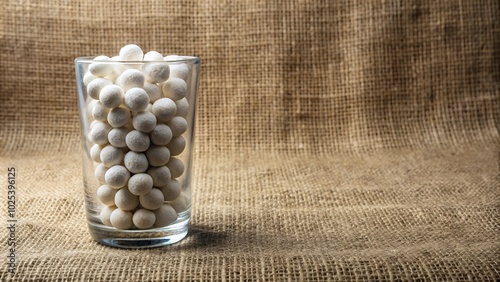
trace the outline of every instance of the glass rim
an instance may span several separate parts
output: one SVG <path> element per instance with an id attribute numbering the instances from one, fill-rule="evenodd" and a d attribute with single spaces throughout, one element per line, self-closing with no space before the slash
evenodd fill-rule
<path id="1" fill-rule="evenodd" d="M 129 61 L 117 60 L 119 61 L 111 60 L 95 60 L 93 59 L 99 56 L 82 56 L 84 57 L 79 57 L 75 58 L 74 62 L 77 63 L 88 63 L 88 64 L 96 62 L 102 63 L 113 64 L 133 64 L 156 63 L 168 63 L 168 64 L 172 63 L 176 64 L 181 63 L 187 63 L 200 61 L 202 60 L 198 57 L 194 56 L 180 56 L 179 55 L 180 59 L 168 60 L 169 61 L 161 60 L 162 61 L 158 60 L 136 61 Z"/>

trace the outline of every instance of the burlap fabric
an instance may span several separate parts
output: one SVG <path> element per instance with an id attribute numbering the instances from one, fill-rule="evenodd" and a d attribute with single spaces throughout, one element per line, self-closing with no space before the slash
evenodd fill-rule
<path id="1" fill-rule="evenodd" d="M 499 165 L 500 75 L 500 4 L 496 1 L 73 1 L 2 1 L 0 12 L 0 144 L 2 196 L 0 208 L 6 226 L 7 167 L 17 168 L 18 224 L 17 273 L 11 276 L 2 260 L 0 280 L 160 281 L 217 280 L 442 281 L 494 281 L 500 279 Z M 146 50 L 199 56 L 203 59 L 196 136 L 193 221 L 188 238 L 176 245 L 151 250 L 122 250 L 99 245 L 88 236 L 84 213 L 79 131 L 73 58 L 85 55 L 114 54 L 126 43 L 137 43 Z M 6 263 L 7 245 L 2 242 L 1 256 Z M 0 240 L 6 242 L 8 234 L 3 227 Z"/>

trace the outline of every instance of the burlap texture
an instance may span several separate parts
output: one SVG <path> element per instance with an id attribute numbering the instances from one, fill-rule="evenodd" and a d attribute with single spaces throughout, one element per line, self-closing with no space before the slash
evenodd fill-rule
<path id="1" fill-rule="evenodd" d="M 500 73 L 500 3 L 494 1 L 91 1 L 0 1 L 0 153 L 2 193 L 1 212 L 5 223 L 7 166 L 18 169 L 18 268 L 15 276 L 8 274 L 2 261 L 0 279 L 108 281 L 215 280 L 352 280 L 363 281 L 460 280 L 494 281 L 500 279 L 499 167 Z M 114 54 L 126 43 L 136 43 L 147 50 L 198 56 L 203 58 L 195 146 L 193 221 L 189 236 L 179 244 L 154 250 L 119 250 L 94 243 L 88 234 L 84 216 L 79 131 L 73 58 L 86 55 Z M 1 258 L 7 256 L 7 246 L 3 244 Z M 1 240 L 5 242 L 8 234 L 3 230 Z"/>

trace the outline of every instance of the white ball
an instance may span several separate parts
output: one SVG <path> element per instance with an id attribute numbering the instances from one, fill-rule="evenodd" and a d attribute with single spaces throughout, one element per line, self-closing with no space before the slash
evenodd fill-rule
<path id="1" fill-rule="evenodd" d="M 105 182 L 112 188 L 119 188 L 124 187 L 127 183 L 130 177 L 130 173 L 124 166 L 120 165 L 116 165 L 111 167 L 106 171 L 105 176 Z"/>
<path id="2" fill-rule="evenodd" d="M 174 65 L 170 65 L 170 77 L 173 77 L 182 79 L 185 81 L 188 79 L 189 75 L 189 69 L 187 65 L 185 64 L 172 64 Z"/>
<path id="3" fill-rule="evenodd" d="M 160 188 L 164 196 L 164 200 L 167 201 L 172 201 L 176 199 L 180 195 L 182 191 L 182 187 L 181 183 L 177 180 L 175 179 L 171 179 L 166 185 Z"/>
<path id="4" fill-rule="evenodd" d="M 96 124 L 102 122 L 100 121 L 94 120 L 90 123 L 89 128 L 89 130 L 93 130 L 92 129 Z M 94 100 L 94 102 L 98 103 L 97 102 L 99 101 Z"/>
<path id="5" fill-rule="evenodd" d="M 110 222 L 112 226 L 118 229 L 124 230 L 129 229 L 133 227 L 132 214 L 132 213 L 128 211 L 124 211 L 118 208 L 111 213 L 110 218 Z"/>
<path id="6" fill-rule="evenodd" d="M 176 115 L 179 116 L 186 118 L 189 112 L 189 104 L 187 99 L 186 98 L 182 98 L 182 99 L 175 101 L 177 108 Z"/>
<path id="7" fill-rule="evenodd" d="M 164 146 L 156 146 L 154 145 L 149 147 L 145 154 L 148 159 L 150 165 L 156 167 L 165 165 L 168 161 L 170 157 L 170 151 Z"/>
<path id="8" fill-rule="evenodd" d="M 86 102 L 86 112 L 87 116 L 89 119 L 93 118 L 93 116 L 92 112 L 94 107 L 97 102 L 100 102 L 97 100 L 95 100 L 91 98 L 88 98 Z"/>
<path id="9" fill-rule="evenodd" d="M 97 102 L 93 104 L 92 115 L 92 117 L 96 120 L 102 121 L 106 121 L 109 110 L 109 109 L 104 106 L 100 101 L 95 101 Z"/>
<path id="10" fill-rule="evenodd" d="M 153 186 L 153 180 L 151 176 L 149 174 L 145 173 L 138 173 L 130 177 L 130 178 L 128 182 L 128 188 L 131 193 L 138 196 L 143 195 L 150 192 L 152 190 Z"/>
<path id="11" fill-rule="evenodd" d="M 129 110 L 125 108 L 121 107 L 117 107 L 119 108 L 114 108 L 109 111 L 107 118 L 108 123 L 112 126 L 116 128 L 119 127 L 123 127 L 128 124 L 131 118 L 131 114 Z"/>
<path id="12" fill-rule="evenodd" d="M 108 170 L 108 168 L 101 163 L 102 164 L 97 165 L 95 168 L 94 174 L 99 183 L 103 184 L 106 183 L 105 176 L 105 175 Z"/>
<path id="13" fill-rule="evenodd" d="M 174 117 L 165 124 L 168 126 L 169 126 L 172 132 L 173 137 L 175 137 L 179 136 L 187 130 L 187 122 L 185 118 L 178 116 L 176 116 Z"/>
<path id="14" fill-rule="evenodd" d="M 100 218 L 103 224 L 108 226 L 112 226 L 110 219 L 110 217 L 111 213 L 117 208 L 114 206 L 104 206 L 101 211 L 100 214 Z"/>
<path id="15" fill-rule="evenodd" d="M 102 146 L 98 145 L 99 144 L 94 144 L 90 149 L 90 154 L 91 158 L 94 162 L 101 163 L 100 155 L 101 149 L 102 151 Z"/>
<path id="16" fill-rule="evenodd" d="M 124 161 L 125 167 L 132 173 L 141 173 L 146 171 L 149 165 L 148 161 L 146 157 L 143 153 L 139 153 L 132 151 L 125 153 Z"/>
<path id="17" fill-rule="evenodd" d="M 145 90 L 141 88 L 135 87 L 133 87 L 126 91 L 124 98 L 124 103 L 126 107 L 132 111 L 137 112 L 144 111 L 147 107 L 149 103 L 149 96 Z"/>
<path id="18" fill-rule="evenodd" d="M 106 79 L 110 80 L 111 82 L 115 82 L 117 77 L 118 77 L 118 73 L 117 75 L 114 71 L 112 73 L 104 77 Z"/>
<path id="19" fill-rule="evenodd" d="M 125 46 L 120 49 L 119 54 L 120 60 L 125 61 L 142 61 L 144 55 L 142 49 L 138 46 L 134 44 L 130 44 Z"/>
<path id="20" fill-rule="evenodd" d="M 92 127 L 89 132 L 89 140 L 97 144 L 102 145 L 106 145 L 108 142 L 107 136 L 111 128 L 109 124 L 99 121 L 97 121 Z"/>
<path id="21" fill-rule="evenodd" d="M 170 158 L 166 165 L 170 172 L 172 178 L 176 178 L 181 176 L 183 174 L 184 170 L 184 165 L 182 161 L 180 159 L 171 157 L 173 158 Z"/>
<path id="22" fill-rule="evenodd" d="M 184 193 L 180 193 L 182 194 L 174 200 L 169 202 L 169 203 L 176 212 L 179 213 L 183 212 L 187 210 L 189 206 L 189 202 L 186 195 Z"/>
<path id="23" fill-rule="evenodd" d="M 114 189 L 113 189 L 107 185 L 102 185 L 98 188 L 97 193 L 97 198 L 104 204 L 108 206 L 114 206 L 115 204 L 114 197 L 115 199 L 115 194 L 116 194 L 118 190 Z"/>
<path id="24" fill-rule="evenodd" d="M 187 79 L 189 75 L 189 70 L 188 66 L 184 63 L 172 63 L 170 66 L 170 77 L 174 77 L 184 79 L 182 80 L 187 80 Z M 183 58 L 179 56 L 175 55 L 170 55 L 165 57 L 164 56 L 164 60 L 170 62 L 178 61 L 183 60 Z"/>
<path id="25" fill-rule="evenodd" d="M 113 66 L 113 73 L 115 77 L 116 75 L 115 79 L 126 70 L 130 67 L 126 64 L 118 63 L 114 63 Z M 122 61 L 120 57 L 121 56 L 113 56 L 115 57 L 111 57 L 111 61 L 117 61 L 115 62 Z"/>
<path id="26" fill-rule="evenodd" d="M 145 79 L 150 82 L 157 83 L 161 83 L 165 81 L 169 78 L 169 65 L 166 63 L 145 63 L 142 68 L 145 76 Z"/>
<path id="27" fill-rule="evenodd" d="M 150 144 L 150 140 L 148 135 L 144 133 L 137 130 L 133 130 L 128 133 L 126 137 L 126 141 L 127 147 L 133 151 L 138 152 L 143 152 L 147 150 L 149 148 Z"/>
<path id="28" fill-rule="evenodd" d="M 117 77 L 115 83 L 122 88 L 125 92 L 131 88 L 135 87 L 139 87 L 139 88 L 143 87 L 145 80 L 145 78 L 141 71 L 140 71 L 136 69 L 127 69 L 121 74 Z"/>
<path id="29" fill-rule="evenodd" d="M 148 94 L 150 103 L 154 103 L 154 102 L 162 97 L 162 89 L 157 84 L 146 81 L 144 84 L 143 88 L 146 92 Z"/>
<path id="30" fill-rule="evenodd" d="M 182 153 L 184 150 L 186 146 L 186 140 L 182 135 L 174 138 L 168 143 L 167 148 L 169 149 L 171 157 L 172 156 L 176 156 Z"/>
<path id="31" fill-rule="evenodd" d="M 167 204 L 163 204 L 161 207 L 154 211 L 155 217 L 156 215 L 156 220 L 154 224 L 155 227 L 164 227 L 169 225 L 173 223 L 177 220 L 177 214 L 175 210 L 173 209 L 171 205 Z"/>
<path id="32" fill-rule="evenodd" d="M 112 85 L 112 83 L 110 80 L 103 78 L 96 78 L 89 82 L 88 86 L 87 87 L 87 94 L 91 97 L 96 100 L 99 100 L 100 91 L 106 86 L 108 85 Z"/>
<path id="33" fill-rule="evenodd" d="M 145 229 L 149 228 L 153 226 L 156 220 L 156 217 L 154 212 L 146 209 L 140 209 L 136 211 L 135 211 L 132 219 L 135 226 L 140 229 Z"/>
<path id="34" fill-rule="evenodd" d="M 156 117 L 159 123 L 160 122 L 166 122 L 173 118 L 176 115 L 177 107 L 175 102 L 169 98 L 161 98 L 154 102 L 153 106 L 152 107 L 152 112 Z"/>
<path id="35" fill-rule="evenodd" d="M 96 78 L 92 73 L 88 72 L 86 72 L 83 78 L 83 82 L 86 87 L 90 82 Z"/>
<path id="36" fill-rule="evenodd" d="M 170 62 L 179 61 L 183 60 L 184 59 L 180 56 L 173 54 L 169 55 L 168 55 L 164 57 L 164 61 Z"/>
<path id="37" fill-rule="evenodd" d="M 139 201 L 142 207 L 146 208 L 147 209 L 153 210 L 157 209 L 161 207 L 164 201 L 163 193 L 158 189 L 154 187 L 151 191 L 145 194 L 139 196 Z"/>
<path id="38" fill-rule="evenodd" d="M 163 55 L 156 51 L 148 51 L 144 56 L 143 61 L 164 61 Z"/>
<path id="39" fill-rule="evenodd" d="M 171 174 L 169 170 L 166 166 L 162 166 L 160 167 L 152 167 L 146 172 L 152 177 L 153 181 L 153 185 L 156 187 L 161 187 L 166 185 L 171 178 Z"/>
<path id="40" fill-rule="evenodd" d="M 115 85 L 108 85 L 101 89 L 99 99 L 102 104 L 108 108 L 115 108 L 119 106 L 122 103 L 123 99 L 123 91 L 119 86 Z"/>
<path id="41" fill-rule="evenodd" d="M 115 147 L 120 148 L 124 148 L 127 146 L 125 140 L 126 136 L 130 130 L 124 127 L 119 127 L 121 128 L 113 128 L 108 134 L 108 139 L 109 143 Z"/>
<path id="42" fill-rule="evenodd" d="M 102 55 L 103 56 L 97 56 L 92 60 L 96 62 L 92 62 L 89 66 L 89 72 L 93 75 L 97 77 L 104 77 L 112 73 L 113 72 L 113 68 L 111 64 L 100 62 L 103 61 L 110 61 L 110 58 L 106 56 Z"/>
<path id="43" fill-rule="evenodd" d="M 122 163 L 124 156 L 122 149 L 118 148 L 115 147 L 111 145 L 107 145 L 101 150 L 100 157 L 102 163 L 107 167 L 112 167 L 113 165 L 117 165 Z"/>
<path id="44" fill-rule="evenodd" d="M 124 188 L 119 189 L 116 193 L 114 201 L 115 201 L 117 207 L 123 210 L 129 211 L 135 209 L 139 204 L 139 200 L 138 196 L 132 194 L 128 189 L 129 188 L 124 187 Z"/>
<path id="45" fill-rule="evenodd" d="M 146 111 L 142 112 L 139 112 L 133 117 L 132 124 L 134 128 L 135 129 L 142 132 L 148 133 L 152 131 L 156 126 L 157 119 L 153 113 Z"/>
<path id="46" fill-rule="evenodd" d="M 185 97 L 187 92 L 187 85 L 185 81 L 179 78 L 169 78 L 163 85 L 162 91 L 163 91 L 164 96 L 171 99 L 175 101 L 181 99 Z"/>
<path id="47" fill-rule="evenodd" d="M 166 145 L 170 142 L 171 142 L 172 137 L 172 133 L 171 128 L 164 124 L 157 124 L 155 128 L 151 131 L 150 136 L 151 142 L 156 145 Z"/>

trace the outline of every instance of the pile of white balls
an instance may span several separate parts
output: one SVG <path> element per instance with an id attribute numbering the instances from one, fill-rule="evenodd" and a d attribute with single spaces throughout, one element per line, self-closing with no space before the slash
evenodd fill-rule
<path id="1" fill-rule="evenodd" d="M 99 56 L 90 64 L 83 80 L 89 98 L 87 104 L 88 113 L 92 121 L 87 139 L 92 143 L 89 153 L 95 165 L 95 177 L 101 185 L 97 190 L 97 197 L 104 206 L 101 211 L 100 218 L 103 224 L 120 229 L 147 229 L 168 226 L 177 220 L 178 214 L 186 210 L 189 204 L 188 196 L 183 192 L 181 183 L 177 180 L 184 172 L 184 164 L 177 156 L 183 152 L 186 146 L 186 138 L 182 135 L 187 129 L 188 125 L 186 120 L 189 110 L 189 104 L 186 98 L 189 69 L 185 63 L 167 64 L 158 61 L 175 61 L 183 58 L 173 55 L 164 57 L 154 50 L 144 54 L 139 46 L 132 44 L 123 47 L 116 57 Z M 126 64 L 106 63 L 106 61 L 144 61 L 140 64 L 134 63 Z"/>

